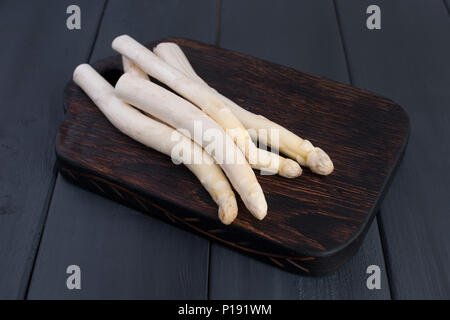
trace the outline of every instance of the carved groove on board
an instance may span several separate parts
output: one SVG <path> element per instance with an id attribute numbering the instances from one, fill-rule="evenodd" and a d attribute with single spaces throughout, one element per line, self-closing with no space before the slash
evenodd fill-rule
<path id="1" fill-rule="evenodd" d="M 96 176 L 65 167 L 61 167 L 60 171 L 74 181 L 78 181 L 82 179 L 94 186 L 96 191 L 103 195 L 107 194 L 104 189 L 100 187 L 100 184 L 109 186 L 111 189 L 115 189 L 127 194 L 133 198 L 139 205 L 139 209 L 145 213 L 154 213 L 148 207 L 144 205 L 144 202 L 152 207 L 156 207 L 160 212 L 164 213 L 169 220 L 176 224 L 177 221 L 202 234 L 212 239 L 223 243 L 244 251 L 259 255 L 266 256 L 271 262 L 279 267 L 286 268 L 280 261 L 276 259 L 281 259 L 287 261 L 297 268 L 305 272 L 309 272 L 308 269 L 299 265 L 298 261 L 310 261 L 315 260 L 315 257 L 292 257 L 269 253 L 251 249 L 227 240 L 225 240 L 213 234 L 214 233 L 225 233 L 225 230 L 212 230 L 206 231 L 186 221 L 197 222 L 199 219 L 182 218 L 175 215 L 158 205 L 129 190 L 111 182 Z M 297 263 L 295 263 L 291 260 L 297 261 Z"/>

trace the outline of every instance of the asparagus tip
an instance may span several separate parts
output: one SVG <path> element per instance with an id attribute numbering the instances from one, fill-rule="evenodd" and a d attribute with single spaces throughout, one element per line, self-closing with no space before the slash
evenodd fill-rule
<path id="1" fill-rule="evenodd" d="M 306 162 L 308 166 L 311 170 L 312 171 L 318 174 L 324 175 L 328 175 L 332 173 L 334 169 L 334 166 L 329 156 L 321 149 L 316 147 L 313 151 L 309 152 Z"/>
<path id="2" fill-rule="evenodd" d="M 218 212 L 219 216 L 220 219 L 223 224 L 228 225 L 232 223 L 237 216 L 238 210 L 238 209 L 235 197 L 229 197 L 229 198 L 221 204 L 220 203 Z"/>
<path id="3" fill-rule="evenodd" d="M 263 197 L 262 199 L 260 193 L 252 193 L 249 198 L 250 201 L 247 201 L 246 206 L 247 204 L 247 207 L 254 217 L 255 217 L 259 220 L 263 220 L 267 213 L 267 203 Z"/>
<path id="4" fill-rule="evenodd" d="M 302 170 L 301 166 L 297 162 L 290 159 L 286 159 L 283 164 L 280 168 L 279 174 L 284 177 L 289 178 L 294 178 L 299 176 L 302 174 Z"/>

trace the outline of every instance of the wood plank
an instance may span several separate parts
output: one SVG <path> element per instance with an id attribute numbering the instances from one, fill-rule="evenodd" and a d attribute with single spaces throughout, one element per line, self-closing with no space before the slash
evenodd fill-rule
<path id="1" fill-rule="evenodd" d="M 112 40 L 117 36 L 123 34 L 128 34 L 138 41 L 146 43 L 173 36 L 189 38 L 211 44 L 215 42 L 216 31 L 217 1 L 201 0 L 186 1 L 180 0 L 156 1 L 138 1 L 138 3 L 131 2 L 129 3 L 118 0 L 109 0 L 106 13 L 91 61 L 94 62 L 108 56 L 117 54 L 111 47 Z"/>
<path id="2" fill-rule="evenodd" d="M 221 31 L 220 46 L 254 56 L 258 58 L 278 63 L 310 73 L 340 82 L 349 83 L 349 79 L 335 14 L 332 0 L 320 1 L 301 1 L 283 0 L 275 2 L 267 0 L 260 1 L 256 0 L 245 1 L 231 0 L 224 0 L 221 9 Z"/>
<path id="3" fill-rule="evenodd" d="M 409 112 L 411 126 L 411 134 L 403 163 L 400 168 L 381 209 L 381 223 L 392 282 L 393 297 L 401 299 L 450 299 L 450 238 L 447 233 L 450 228 L 449 210 L 450 200 L 448 194 L 450 179 L 448 168 L 450 153 L 450 93 L 449 89 L 450 77 L 450 19 L 442 1 L 403 0 L 399 1 L 377 1 L 382 13 L 382 29 L 375 31 L 366 30 L 364 23 L 364 12 L 371 1 L 350 1 L 344 0 L 336 2 L 342 25 L 345 45 L 349 57 L 351 73 L 356 86 L 378 92 L 399 103 Z"/>
<path id="4" fill-rule="evenodd" d="M 3 106 L 0 110 L 0 277 L 0 299 L 24 298 L 30 276 L 55 178 L 54 166 L 55 162 L 54 144 L 57 125 L 62 118 L 62 91 L 75 65 L 79 62 L 87 59 L 94 39 L 96 27 L 103 8 L 103 1 L 76 1 L 82 8 L 82 30 L 71 31 L 66 28 L 66 8 L 74 2 L 54 0 L 44 4 L 32 1 L 2 1 L 0 8 L 0 36 L 2 40 L 0 58 L 3 63 L 0 79 L 0 96 Z"/>
<path id="5" fill-rule="evenodd" d="M 90 298 L 169 298 L 173 299 L 206 298 L 207 290 L 209 242 L 101 197 L 82 190 L 70 184 L 59 176 L 31 285 L 29 299 L 63 297 L 67 299 Z M 91 62 L 112 54 L 111 41 L 118 35 L 127 33 L 141 41 L 147 42 L 172 35 L 184 36 L 213 44 L 215 35 L 216 3 L 208 0 L 194 1 L 171 0 L 162 2 L 138 1 L 140 2 L 109 1 L 104 16 Z M 69 290 L 65 287 L 65 269 L 68 264 L 79 264 L 84 278 L 81 291 Z"/>
<path id="6" fill-rule="evenodd" d="M 328 276 L 316 277 L 300 276 L 283 271 L 254 259 L 248 258 L 241 254 L 219 245 L 213 244 L 211 250 L 210 296 L 213 299 L 299 299 L 303 300 L 326 299 L 389 299 L 389 285 L 384 266 L 380 265 L 382 273 L 381 282 L 381 290 L 368 290 L 366 286 L 366 267 L 384 260 L 380 249 L 379 236 L 375 223 L 370 229 L 363 244 L 358 253 L 336 272 Z"/>
<path id="7" fill-rule="evenodd" d="M 338 26 L 332 1 L 312 1 L 304 2 L 282 1 L 258 1 L 248 2 L 227 0 L 223 2 L 221 30 L 221 46 L 242 52 L 342 82 L 349 82 Z M 273 298 L 296 299 L 323 299 L 344 298 L 367 299 L 385 299 L 390 297 L 389 289 L 381 245 L 376 222 L 374 222 L 361 248 L 355 257 L 335 273 L 327 277 L 317 278 L 297 276 L 260 263 L 217 245 L 212 244 L 211 251 L 210 297 L 229 299 Z M 366 268 L 371 264 L 379 265 L 382 271 L 382 290 L 367 290 L 366 285 Z"/>
<path id="8" fill-rule="evenodd" d="M 136 299 L 146 298 L 151 299 L 169 298 L 190 299 L 200 299 L 204 297 L 206 277 L 208 247 L 204 240 L 104 198 L 74 185 L 59 175 L 49 215 L 29 296 L 30 299 L 115 299 L 119 298 Z M 74 264 L 81 267 L 81 290 L 68 290 L 66 286 L 67 275 L 65 271 L 68 266 Z"/>

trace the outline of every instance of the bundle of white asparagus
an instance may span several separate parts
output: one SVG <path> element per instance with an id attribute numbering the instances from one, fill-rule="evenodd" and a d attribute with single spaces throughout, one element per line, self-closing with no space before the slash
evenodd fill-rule
<path id="1" fill-rule="evenodd" d="M 161 43 L 151 51 L 127 35 L 122 35 L 113 40 L 112 47 L 122 55 L 124 73 L 118 81 L 114 88 L 92 68 L 84 63 L 75 69 L 73 79 L 86 93 L 115 127 L 128 136 L 147 146 L 172 157 L 173 162 L 184 164 L 197 177 L 219 207 L 219 218 L 225 224 L 230 224 L 237 216 L 237 204 L 230 183 L 238 193 L 250 213 L 260 220 L 264 218 L 267 212 L 267 204 L 262 190 L 251 167 L 266 173 L 277 174 L 289 178 L 298 177 L 302 172 L 300 165 L 308 166 L 315 173 L 327 175 L 333 171 L 333 164 L 325 152 L 279 125 L 259 115 L 254 114 L 242 108 L 210 87 L 197 75 L 180 47 L 174 43 Z M 277 154 L 257 147 L 252 138 L 267 146 L 272 146 L 294 160 L 284 158 Z M 167 85 L 174 93 L 150 81 L 148 75 Z"/>

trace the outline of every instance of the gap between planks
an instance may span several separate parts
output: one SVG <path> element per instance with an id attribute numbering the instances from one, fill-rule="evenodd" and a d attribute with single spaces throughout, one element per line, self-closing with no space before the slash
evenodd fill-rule
<path id="1" fill-rule="evenodd" d="M 450 8 L 448 3 L 446 2 L 449 0 L 442 0 L 445 8 L 446 8 L 446 10 L 450 17 Z"/>
<path id="2" fill-rule="evenodd" d="M 379 213 L 382 210 L 378 208 L 378 212 L 375 217 L 375 220 L 377 224 L 379 237 L 380 239 L 380 243 L 383 255 L 384 264 L 386 271 L 387 281 L 389 288 L 389 294 L 391 299 L 395 299 L 391 284 L 391 272 L 387 254 L 386 251 L 386 245 L 385 241 L 386 241 L 385 235 L 382 228 L 382 223 L 380 222 L 381 216 Z M 349 62 L 349 58 L 347 50 L 347 46 L 345 40 L 342 28 L 341 20 L 336 2 L 336 0 L 333 0 L 333 4 L 335 12 L 340 38 L 345 59 L 346 68 L 348 73 L 349 79 L 349 84 L 353 86 L 353 81 L 354 77 L 351 71 L 351 67 Z"/>
<path id="3" fill-rule="evenodd" d="M 40 230 L 38 233 L 36 242 L 38 243 L 33 247 L 29 260 L 31 260 L 31 265 L 25 272 L 23 278 L 22 283 L 25 283 L 20 287 L 26 287 L 20 290 L 24 294 L 21 293 L 19 299 L 28 299 L 30 287 L 42 239 L 44 233 L 49 211 L 52 201 L 57 179 L 59 174 L 58 165 L 56 158 L 55 163 L 53 167 L 52 173 L 52 177 L 51 181 L 45 202 L 43 207 L 42 222 L 40 225 Z M 92 56 L 99 32 L 107 6 L 108 0 L 104 0 L 104 4 L 102 10 L 100 14 L 93 41 L 90 48 L 86 61 L 89 62 Z M 64 115 L 66 111 L 63 103 L 63 105 L 64 111 L 63 109 Z"/>

